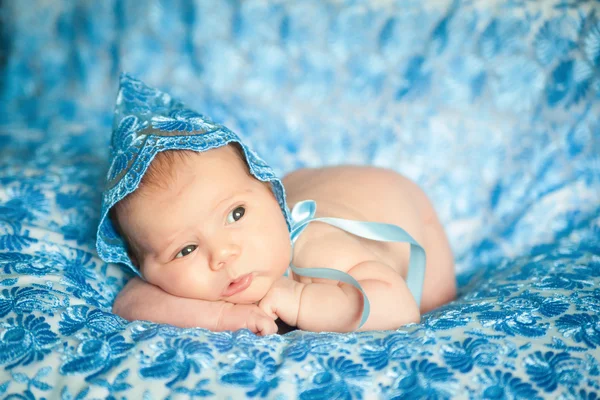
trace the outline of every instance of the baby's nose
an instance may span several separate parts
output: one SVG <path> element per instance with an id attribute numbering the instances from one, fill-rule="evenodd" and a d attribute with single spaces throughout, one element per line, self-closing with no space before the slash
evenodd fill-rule
<path id="1" fill-rule="evenodd" d="M 214 253 L 210 263 L 210 268 L 215 271 L 219 270 L 227 265 L 237 258 L 240 252 L 239 247 L 233 244 L 219 247 Z"/>

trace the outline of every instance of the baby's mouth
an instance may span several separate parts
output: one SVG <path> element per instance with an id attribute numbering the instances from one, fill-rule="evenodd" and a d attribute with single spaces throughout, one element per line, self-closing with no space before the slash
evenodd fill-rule
<path id="1" fill-rule="evenodd" d="M 244 290 L 249 287 L 252 282 L 253 278 L 253 274 L 246 274 L 230 282 L 229 286 L 226 288 L 222 294 L 224 297 L 228 297 L 238 293 Z"/>

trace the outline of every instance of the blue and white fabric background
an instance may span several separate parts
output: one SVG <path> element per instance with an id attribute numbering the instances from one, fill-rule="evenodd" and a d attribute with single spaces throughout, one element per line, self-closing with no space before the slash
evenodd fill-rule
<path id="1" fill-rule="evenodd" d="M 600 384 L 600 2 L 579 0 L 412 1 L 390 0 L 272 0 L 82 1 L 6 0 L 0 7 L 0 395 L 18 399 L 170 398 L 398 398 L 598 399 Z M 170 93 L 241 135 L 281 175 L 297 167 L 353 163 L 393 168 L 418 182 L 432 199 L 448 232 L 457 260 L 459 299 L 423 317 L 422 323 L 394 331 L 341 334 L 300 332 L 260 339 L 247 331 L 217 333 L 142 322 L 129 323 L 111 314 L 112 301 L 131 275 L 98 259 L 94 246 L 118 77 L 123 70 Z"/>

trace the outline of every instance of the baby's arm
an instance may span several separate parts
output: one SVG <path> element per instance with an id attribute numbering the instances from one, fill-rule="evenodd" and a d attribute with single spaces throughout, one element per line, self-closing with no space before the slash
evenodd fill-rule
<path id="1" fill-rule="evenodd" d="M 280 288 L 280 293 L 273 292 L 279 285 L 274 286 L 261 302 L 260 307 L 269 315 L 273 312 L 288 324 L 297 326 L 302 330 L 316 331 L 348 332 L 358 328 L 363 307 L 363 296 L 357 289 L 350 285 L 342 283 L 335 285 L 323 283 L 312 283 L 306 284 L 295 282 L 294 290 L 285 292 L 289 295 L 281 295 L 284 291 Z M 420 313 L 416 303 L 403 278 L 389 266 L 378 261 L 369 261 L 359 263 L 348 271 L 361 285 L 370 300 L 371 310 L 368 320 L 359 330 L 384 330 L 395 329 L 406 324 L 420 321 Z"/>
<path id="2" fill-rule="evenodd" d="M 396 329 L 404 324 L 421 322 L 419 309 L 403 278 L 393 269 L 384 263 L 377 261 L 368 261 L 357 264 L 347 272 L 360 283 L 370 302 L 370 314 L 368 320 L 359 330 L 383 330 Z M 363 307 L 363 296 L 354 286 L 343 283 L 337 286 L 320 283 L 313 283 L 307 285 L 303 292 L 298 318 L 298 326 L 307 330 L 321 330 L 341 332 L 351 331 L 358 328 Z"/>
<path id="3" fill-rule="evenodd" d="M 273 319 L 268 316 L 254 304 L 235 304 L 222 301 L 210 301 L 173 296 L 156 286 L 148 283 L 138 278 L 132 278 L 119 294 L 113 305 L 113 312 L 127 320 L 146 320 L 158 323 L 166 323 L 181 327 L 201 327 L 215 331 L 234 330 L 246 328 L 255 333 L 263 335 L 277 333 L 277 327 Z"/>

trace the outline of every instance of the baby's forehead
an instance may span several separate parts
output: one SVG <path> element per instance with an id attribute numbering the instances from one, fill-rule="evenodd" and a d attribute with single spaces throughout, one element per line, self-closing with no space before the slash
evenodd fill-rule
<path id="1" fill-rule="evenodd" d="M 210 175 L 217 172 L 225 172 L 229 175 L 238 175 L 238 179 L 254 178 L 249 172 L 244 156 L 240 154 L 241 150 L 238 150 L 230 145 L 201 152 L 189 150 L 169 150 L 157 153 L 143 177 L 140 186 L 157 186 L 164 189 L 168 189 L 170 185 L 182 179 L 189 180 L 191 176 L 201 176 Z"/>
<path id="2" fill-rule="evenodd" d="M 225 194 L 232 191 L 241 189 L 246 186 L 251 187 L 260 181 L 250 173 L 248 166 L 243 155 L 238 153 L 237 149 L 231 146 L 224 146 L 203 152 L 198 152 L 187 150 L 177 150 L 158 153 L 144 176 L 138 190 L 154 197 L 157 189 L 161 192 L 166 192 L 184 195 L 191 191 L 186 190 L 190 185 L 201 186 L 202 191 L 207 195 L 215 191 Z M 266 186 L 270 189 L 270 183 Z"/>
<path id="3" fill-rule="evenodd" d="M 244 156 L 241 151 L 231 145 L 221 147 L 200 152 L 188 150 L 171 150 L 173 163 L 169 166 L 176 170 L 181 169 L 188 169 L 195 166 L 194 171 L 199 172 L 209 171 L 214 168 L 222 169 L 224 166 L 228 166 L 228 170 L 237 172 L 244 171 L 249 175 L 248 166 Z M 169 150 L 164 153 L 169 154 Z"/>

